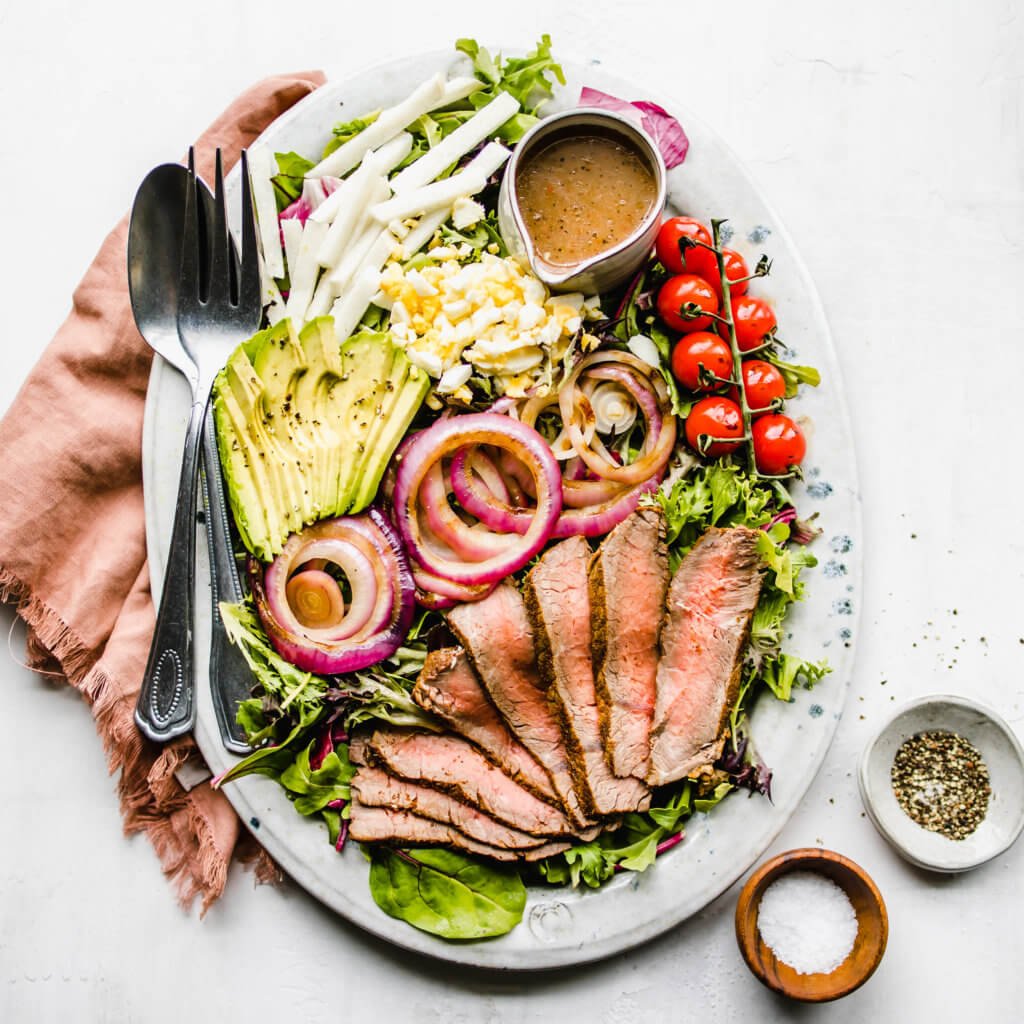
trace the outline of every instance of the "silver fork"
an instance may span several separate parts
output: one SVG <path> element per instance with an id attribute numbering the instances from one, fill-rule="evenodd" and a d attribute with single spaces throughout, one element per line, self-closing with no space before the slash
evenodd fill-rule
<path id="1" fill-rule="evenodd" d="M 177 327 L 182 347 L 195 364 L 198 380 L 186 434 L 178 498 L 156 626 L 135 714 L 137 724 L 149 738 L 161 743 L 192 730 L 195 720 L 193 633 L 195 553 L 195 515 L 200 441 L 213 380 L 235 347 L 258 329 L 261 316 L 260 288 L 253 209 L 246 152 L 242 152 L 242 253 L 236 272 L 227 220 L 221 153 L 217 149 L 213 223 L 203 239 L 200 184 L 194 173 L 194 153 L 190 150 L 181 271 L 178 290 Z"/>

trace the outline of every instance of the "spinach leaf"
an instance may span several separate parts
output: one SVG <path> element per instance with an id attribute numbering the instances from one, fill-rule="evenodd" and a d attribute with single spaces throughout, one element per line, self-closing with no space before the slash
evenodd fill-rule
<path id="1" fill-rule="evenodd" d="M 383 911 L 422 930 L 446 939 L 478 939 L 506 934 L 521 920 L 526 901 L 526 888 L 515 870 L 494 866 L 453 851 L 441 849 L 390 850 L 376 847 L 371 850 L 370 887 L 374 900 Z"/>

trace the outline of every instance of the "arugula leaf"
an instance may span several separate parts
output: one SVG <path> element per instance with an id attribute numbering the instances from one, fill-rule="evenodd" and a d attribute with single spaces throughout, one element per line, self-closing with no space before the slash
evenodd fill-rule
<path id="1" fill-rule="evenodd" d="M 313 162 L 294 152 L 275 153 L 275 158 L 280 172 L 271 178 L 274 189 L 278 212 L 280 212 L 297 199 L 302 193 L 304 176 L 315 166 Z"/>
<path id="2" fill-rule="evenodd" d="M 373 847 L 370 852 L 370 889 L 375 902 L 386 913 L 424 931 L 448 939 L 478 939 L 505 934 L 521 921 L 526 902 L 526 890 L 519 873 L 446 849 L 415 849 L 404 851 Z"/>
<path id="3" fill-rule="evenodd" d="M 820 384 L 821 379 L 820 372 L 814 367 L 798 365 L 786 362 L 780 359 L 773 351 L 769 350 L 761 357 L 778 368 L 784 379 L 786 387 L 785 398 L 791 398 L 796 395 L 801 383 L 816 387 Z"/>

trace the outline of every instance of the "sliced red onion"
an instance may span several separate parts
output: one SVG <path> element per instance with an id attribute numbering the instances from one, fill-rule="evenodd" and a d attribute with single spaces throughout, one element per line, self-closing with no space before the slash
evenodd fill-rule
<path id="1" fill-rule="evenodd" d="M 498 474 L 505 497 L 496 496 L 493 490 L 469 470 L 476 449 L 465 447 L 456 452 L 451 465 L 451 480 L 453 491 L 460 505 L 468 512 L 490 528 L 505 534 L 512 533 L 525 534 L 534 518 L 533 509 L 517 509 L 509 505 L 509 491 L 505 478 Z"/>
<path id="2" fill-rule="evenodd" d="M 344 599 L 338 581 L 328 573 L 320 569 L 311 568 L 295 573 L 286 584 L 287 607 L 304 627 L 316 629 L 342 620 L 345 615 Z"/>
<path id="3" fill-rule="evenodd" d="M 284 550 L 266 571 L 251 557 L 249 563 L 250 580 L 256 608 L 270 642 L 281 656 L 304 671 L 327 675 L 343 674 L 367 667 L 389 657 L 403 642 L 410 627 L 414 610 L 415 585 L 399 538 L 390 522 L 378 509 L 372 508 L 360 516 L 338 518 L 321 522 L 289 538 Z M 282 624 L 275 612 L 280 607 L 288 576 L 288 564 L 303 565 L 308 561 L 306 554 L 319 549 L 320 553 L 309 557 L 333 557 L 324 553 L 325 541 L 347 541 L 346 558 L 354 552 L 365 555 L 372 564 L 369 576 L 378 584 L 368 619 L 360 629 L 345 638 L 326 640 L 301 627 L 297 630 Z M 353 592 L 352 607 L 366 605 L 356 590 L 364 584 L 349 577 Z M 269 596 L 272 586 L 275 594 L 273 608 Z M 382 620 L 378 612 L 382 605 L 386 613 Z M 339 545 L 331 549 L 335 555 L 342 549 Z"/>
<path id="4" fill-rule="evenodd" d="M 494 589 L 494 584 L 472 586 L 455 583 L 448 579 L 432 574 L 415 563 L 412 568 L 412 574 L 419 592 L 430 595 L 434 598 L 440 598 L 448 600 L 453 604 L 457 602 L 469 602 L 480 600 L 488 595 Z M 433 607 L 438 605 L 427 605 Z"/>
<path id="5" fill-rule="evenodd" d="M 418 435 L 406 452 L 396 475 L 393 499 L 396 524 L 414 560 L 430 572 L 458 583 L 477 585 L 494 583 L 523 567 L 544 545 L 561 511 L 562 499 L 559 467 L 544 439 L 532 428 L 509 417 L 493 413 L 475 413 L 438 422 Z M 506 552 L 475 561 L 461 560 L 436 554 L 424 542 L 418 514 L 422 485 L 431 467 L 445 456 L 467 445 L 492 445 L 512 454 L 529 470 L 537 492 L 537 506 L 527 531 L 515 539 Z"/>
<path id="6" fill-rule="evenodd" d="M 507 534 L 512 531 L 505 530 L 500 533 L 476 530 L 461 520 L 448 502 L 448 495 L 452 489 L 450 482 L 446 483 L 441 461 L 432 464 L 425 477 L 420 492 L 420 506 L 431 533 L 461 559 L 477 561 L 506 554 L 514 541 Z"/>
<path id="7" fill-rule="evenodd" d="M 600 536 L 610 531 L 636 509 L 642 496 L 655 491 L 660 483 L 662 474 L 660 472 L 648 480 L 629 488 L 613 499 L 600 505 L 584 508 L 563 510 L 552 532 L 552 539 L 580 535 L 588 537 Z"/>

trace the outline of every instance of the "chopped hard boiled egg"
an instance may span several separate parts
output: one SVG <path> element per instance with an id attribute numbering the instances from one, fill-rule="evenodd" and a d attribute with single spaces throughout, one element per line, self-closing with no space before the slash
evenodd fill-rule
<path id="1" fill-rule="evenodd" d="M 436 393 L 465 399 L 469 394 L 466 384 L 474 372 L 492 377 L 497 392 L 519 398 L 542 383 L 544 377 L 564 355 L 586 319 L 602 316 L 596 300 L 579 294 L 549 295 L 543 284 L 513 260 L 485 252 L 479 261 L 463 262 L 469 254 L 468 246 L 438 245 L 429 251 L 431 262 L 414 269 L 404 269 L 398 261 L 387 264 L 380 279 L 380 305 L 391 308 L 390 333 L 395 343 L 405 348 L 409 359 L 439 381 Z"/>

